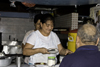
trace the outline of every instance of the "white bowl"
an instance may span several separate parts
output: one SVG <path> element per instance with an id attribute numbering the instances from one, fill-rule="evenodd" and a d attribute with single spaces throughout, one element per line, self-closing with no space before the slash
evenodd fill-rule
<path id="1" fill-rule="evenodd" d="M 0 67 L 3 66 L 7 66 L 11 64 L 12 58 L 10 57 L 8 57 L 4 59 L 0 59 Z"/>

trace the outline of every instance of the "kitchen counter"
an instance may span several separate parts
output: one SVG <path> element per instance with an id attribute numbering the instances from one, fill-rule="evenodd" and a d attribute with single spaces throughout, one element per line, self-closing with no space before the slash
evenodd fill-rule
<path id="1" fill-rule="evenodd" d="M 2 66 L 5 67 L 16 67 L 16 64 L 11 64 L 8 66 Z M 22 64 L 22 66 L 20 67 L 30 67 L 30 66 L 26 64 Z M 1 65 L 0 67 L 2 67 Z"/>
<path id="2" fill-rule="evenodd" d="M 11 64 L 8 66 L 2 66 L 5 67 L 17 67 L 16 64 Z M 22 66 L 20 67 L 32 67 L 34 66 L 30 66 L 26 64 L 22 64 Z M 58 64 L 56 65 L 55 66 L 55 67 L 59 67 L 59 64 Z M 41 66 L 44 67 L 49 67 L 47 66 Z M 1 65 L 0 67 L 2 67 Z M 39 67 L 40 67 L 40 66 L 39 65 Z"/>

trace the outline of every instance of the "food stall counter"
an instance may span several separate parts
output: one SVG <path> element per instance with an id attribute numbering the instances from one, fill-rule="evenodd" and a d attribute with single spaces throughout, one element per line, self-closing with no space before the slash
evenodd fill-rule
<path id="1" fill-rule="evenodd" d="M 11 64 L 7 66 L 2 66 L 5 67 L 16 67 L 16 64 Z M 30 67 L 30 66 L 26 64 L 22 64 L 21 67 Z M 2 67 L 1 65 L 0 67 Z"/>

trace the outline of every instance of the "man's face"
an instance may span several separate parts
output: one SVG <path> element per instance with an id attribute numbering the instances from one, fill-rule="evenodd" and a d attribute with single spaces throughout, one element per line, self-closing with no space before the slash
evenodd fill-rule
<path id="1" fill-rule="evenodd" d="M 40 21 L 39 19 L 35 25 L 37 31 L 38 30 L 40 29 Z"/>
<path id="2" fill-rule="evenodd" d="M 41 25 L 42 29 L 45 34 L 49 34 L 53 29 L 54 25 L 53 26 L 53 21 L 51 20 L 47 20 L 46 23 L 44 23 Z"/>

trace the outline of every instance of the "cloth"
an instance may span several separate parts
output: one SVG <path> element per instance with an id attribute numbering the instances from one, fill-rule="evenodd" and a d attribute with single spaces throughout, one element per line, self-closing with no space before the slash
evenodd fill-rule
<path id="1" fill-rule="evenodd" d="M 60 41 L 57 35 L 56 34 L 56 33 L 52 32 L 54 31 L 51 31 L 49 36 L 43 36 L 39 31 L 38 29 L 37 31 L 33 32 L 31 36 L 29 38 L 27 42 L 28 43 L 32 45 L 34 45 L 33 49 L 38 48 L 44 48 L 42 47 L 49 49 L 50 48 L 54 48 L 58 49 L 58 44 L 60 44 Z M 35 54 L 31 56 L 30 57 L 30 63 L 34 65 L 34 63 L 42 62 L 47 63 L 48 57 L 49 56 L 56 56 L 56 54 L 46 54 L 39 53 Z"/>
<path id="2" fill-rule="evenodd" d="M 35 31 L 33 30 L 28 31 L 25 35 L 23 41 L 21 42 L 25 45 L 26 42 L 28 38 L 32 33 L 33 32 Z M 28 64 L 29 62 L 29 57 L 25 57 L 24 62 Z"/>
<path id="3" fill-rule="evenodd" d="M 100 67 L 100 52 L 98 51 L 98 47 L 97 46 L 87 45 L 88 46 L 83 46 L 78 48 L 75 52 L 75 53 L 68 55 L 65 56 L 60 65 L 60 67 Z"/>
<path id="4" fill-rule="evenodd" d="M 28 38 L 31 34 L 31 33 L 35 31 L 33 30 L 28 31 L 25 35 L 23 41 L 21 42 L 25 45 L 26 42 Z"/>

